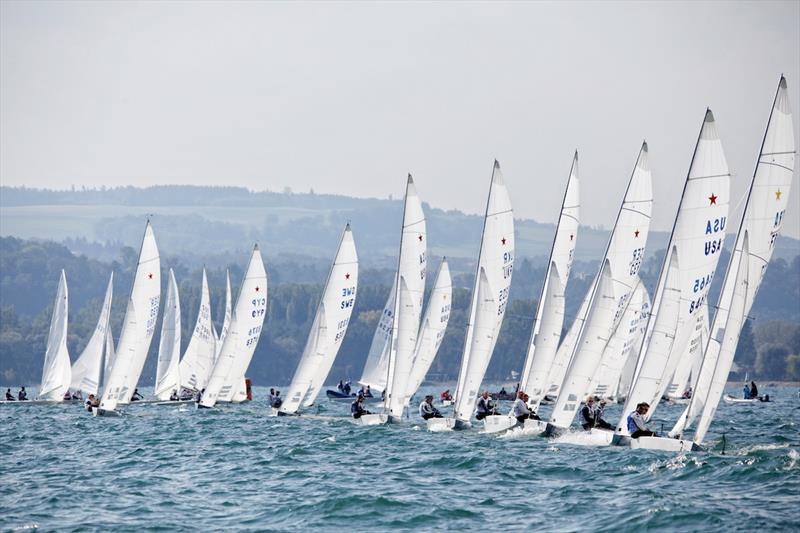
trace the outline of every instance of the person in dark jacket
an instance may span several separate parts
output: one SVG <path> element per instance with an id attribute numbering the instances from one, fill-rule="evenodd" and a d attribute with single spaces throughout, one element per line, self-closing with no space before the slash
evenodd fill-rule
<path id="1" fill-rule="evenodd" d="M 363 395 L 359 394 L 356 398 L 351 404 L 351 414 L 354 419 L 357 419 L 366 414 L 372 414 L 363 407 L 363 403 L 364 399 Z"/>
<path id="2" fill-rule="evenodd" d="M 24 386 L 23 386 L 18 393 L 18 400 L 21 401 L 26 401 L 28 400 L 27 395 L 27 393 Z"/>
<path id="3" fill-rule="evenodd" d="M 759 398 L 758 389 L 754 381 L 751 381 L 750 388 L 750 397 L 755 399 Z"/>
<path id="4" fill-rule="evenodd" d="M 5 395 L 5 400 L 8 401 L 15 401 L 15 399 L 9 388 L 8 388 Z"/>
<path id="5" fill-rule="evenodd" d="M 497 414 L 496 408 L 493 401 L 491 399 L 488 391 L 484 391 L 477 401 L 476 412 L 476 419 L 481 420 L 487 416 Z"/>
<path id="6" fill-rule="evenodd" d="M 419 413 L 421 417 L 425 420 L 432 418 L 442 418 L 441 413 L 433 405 L 433 395 L 427 395 L 424 400 L 419 407 Z"/>
<path id="7" fill-rule="evenodd" d="M 656 433 L 648 429 L 646 425 L 645 415 L 649 410 L 649 403 L 643 402 L 637 405 L 636 410 L 628 415 L 627 420 L 627 428 L 630 434 L 631 438 L 635 439 L 644 436 L 657 436 Z"/>

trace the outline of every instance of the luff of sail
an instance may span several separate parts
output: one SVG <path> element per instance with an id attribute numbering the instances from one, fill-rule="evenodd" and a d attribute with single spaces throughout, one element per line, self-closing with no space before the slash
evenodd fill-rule
<path id="1" fill-rule="evenodd" d="M 508 191 L 498 162 L 495 161 L 485 217 L 477 268 L 456 394 L 455 415 L 457 422 L 469 423 L 477 398 L 480 386 L 489 363 L 506 310 L 513 269 L 515 242 L 513 213 Z"/>
<path id="2" fill-rule="evenodd" d="M 202 271 L 201 297 L 196 323 L 192 334 L 183 357 L 180 362 L 179 369 L 181 388 L 196 391 L 204 389 L 208 380 L 217 354 L 216 343 L 213 333 L 213 326 L 211 317 L 210 294 L 205 267 Z"/>
<path id="3" fill-rule="evenodd" d="M 603 351 L 622 315 L 625 307 L 635 287 L 638 273 L 642 262 L 649 229 L 652 206 L 652 178 L 648 157 L 648 145 L 643 142 L 615 223 L 590 301 L 568 369 L 548 423 L 548 432 L 569 427 L 580 404 L 581 396 L 585 393 L 601 359 Z"/>
<path id="4" fill-rule="evenodd" d="M 42 378 L 38 396 L 40 399 L 60 402 L 69 388 L 71 379 L 71 369 L 67 343 L 68 311 L 68 294 L 65 273 L 62 269 L 53 308 L 53 312 L 50 325 L 46 350 L 44 360 Z"/>
<path id="5" fill-rule="evenodd" d="M 80 391 L 86 395 L 99 393 L 101 374 L 103 367 L 103 356 L 109 324 L 113 290 L 113 271 L 110 277 L 97 324 L 94 331 L 82 353 L 72 366 L 70 388 L 76 391 Z"/>
<path id="6" fill-rule="evenodd" d="M 173 391 L 177 394 L 180 388 L 179 362 L 180 356 L 181 332 L 181 318 L 178 289 L 173 270 L 169 269 L 169 273 L 166 302 L 165 302 L 159 346 L 157 365 L 156 382 L 154 393 L 159 400 L 167 400 L 171 398 Z"/>
<path id="7" fill-rule="evenodd" d="M 122 329 L 116 349 L 116 353 L 110 375 L 106 381 L 100 408 L 104 410 L 114 410 L 118 404 L 125 404 L 129 402 L 142 371 L 154 332 L 160 302 L 160 258 L 152 227 L 148 220 L 145 230 Z"/>
<path id="8" fill-rule="evenodd" d="M 617 432 L 627 436 L 627 416 L 639 402 L 645 402 L 651 405 L 646 417 L 652 417 L 675 369 L 693 334 L 697 315 L 705 302 L 721 252 L 728 213 L 730 176 L 712 110 L 706 110 L 685 183 L 656 291 L 647 334 L 648 344 L 643 347 L 641 367 L 627 396 L 621 419 L 617 427 Z M 662 308 L 662 302 L 670 301 L 669 310 Z M 677 265 L 673 265 L 673 256 L 677 256 Z"/>
<path id="9" fill-rule="evenodd" d="M 450 317 L 452 294 L 452 282 L 447 261 L 444 257 L 441 262 L 420 328 L 414 353 L 414 357 L 406 395 L 407 399 L 416 393 L 430 368 L 442 342 Z"/>
<path id="10" fill-rule="evenodd" d="M 407 181 L 401 233 L 395 301 L 394 319 L 391 334 L 391 347 L 384 406 L 388 410 L 390 420 L 399 420 L 402 416 L 405 405 L 407 388 L 412 368 L 415 347 L 420 325 L 420 318 L 425 287 L 427 238 L 425 217 L 421 201 L 410 174 Z"/>
<path id="11" fill-rule="evenodd" d="M 356 297 L 358 277 L 358 258 L 352 232 L 349 223 L 343 232 L 336 255 L 330 269 L 307 341 L 283 404 L 279 410 L 285 413 L 295 413 L 300 407 L 313 404 L 330 371 L 347 330 Z"/>
<path id="12" fill-rule="evenodd" d="M 202 407 L 212 407 L 219 401 L 231 401 L 234 395 L 242 385 L 244 373 L 249 365 L 260 336 L 266 314 L 268 289 L 266 271 L 258 246 L 256 245 L 251 255 L 236 301 L 231 320 L 230 328 L 226 337 L 219 357 L 215 363 L 201 401 Z"/>
<path id="13" fill-rule="evenodd" d="M 578 155 L 576 150 L 573 160 L 564 196 L 553 242 L 544 283 L 541 292 L 536 316 L 531 334 L 519 388 L 529 394 L 531 404 L 538 405 L 547 392 L 547 379 L 557 351 L 564 320 L 565 301 L 564 296 L 572 264 L 579 226 L 580 196 L 580 184 L 578 176 Z"/>

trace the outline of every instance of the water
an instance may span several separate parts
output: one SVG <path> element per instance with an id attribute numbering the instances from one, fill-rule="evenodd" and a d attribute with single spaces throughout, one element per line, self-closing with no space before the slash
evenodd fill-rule
<path id="1" fill-rule="evenodd" d="M 171 531 L 192 529 L 238 531 L 426 530 L 603 531 L 665 529 L 690 531 L 743 529 L 797 531 L 800 502 L 800 418 L 796 388 L 763 387 L 776 402 L 757 405 L 721 405 L 709 437 L 713 452 L 683 454 L 575 446 L 566 442 L 580 437 L 573 435 L 554 441 L 518 433 L 494 437 L 476 431 L 429 433 L 414 415 L 406 425 L 358 428 L 346 416 L 349 406 L 322 401 L 319 415 L 290 418 L 265 417 L 265 388 L 255 388 L 256 400 L 248 404 L 197 412 L 193 406 L 135 406 L 125 418 L 94 418 L 76 405 L 0 407 L 3 449 L 0 459 L 0 531 L 38 528 L 44 531 Z M 660 429 L 659 419 L 674 420 L 682 407 L 660 405 L 652 428 Z M 612 405 L 606 418 L 614 423 L 621 407 Z M 720 454 L 720 433 L 726 434 L 726 454 Z"/>

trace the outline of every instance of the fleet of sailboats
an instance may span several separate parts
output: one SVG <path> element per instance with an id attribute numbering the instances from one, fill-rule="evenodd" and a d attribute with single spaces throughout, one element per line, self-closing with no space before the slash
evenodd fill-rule
<path id="1" fill-rule="evenodd" d="M 722 397 L 742 329 L 768 265 L 783 222 L 793 177 L 796 148 L 786 80 L 781 76 L 716 308 L 707 302 L 729 224 L 730 174 L 713 112 L 706 109 L 652 299 L 639 275 L 649 232 L 653 200 L 652 175 L 647 142 L 641 146 L 603 258 L 577 314 L 564 336 L 565 300 L 579 230 L 580 186 L 577 151 L 573 158 L 518 385 L 529 396 L 528 407 L 534 412 L 551 401 L 553 407 L 546 421 L 526 420 L 524 427 L 551 436 L 568 431 L 586 395 L 624 401 L 621 418 L 613 431 L 590 429 L 588 442 L 658 450 L 700 450 Z M 154 395 L 158 401 L 174 401 L 180 393 L 196 396 L 198 409 L 244 400 L 245 375 L 260 337 L 267 312 L 267 275 L 259 247 L 254 246 L 234 306 L 229 275 L 226 271 L 225 314 L 219 334 L 213 325 L 207 272 L 203 268 L 197 321 L 181 358 L 181 314 L 178 285 L 173 270 L 169 268 L 165 302 L 161 303 L 161 264 L 153 228 L 147 220 L 119 340 L 115 348 L 111 326 L 113 272 L 109 280 L 96 326 L 77 360 L 71 365 L 67 346 L 68 300 L 66 273 L 62 270 L 55 297 L 37 402 L 48 403 L 71 399 L 70 391 L 102 396 L 94 415 L 120 415 L 119 407 L 131 403 L 162 311 Z M 425 307 L 428 232 L 422 202 L 411 175 L 407 178 L 397 263 L 392 286 L 374 334 L 360 383 L 383 396 L 380 411 L 355 417 L 360 426 L 401 422 L 438 353 L 451 317 L 453 284 L 447 259 L 442 258 Z M 429 430 L 469 428 L 484 377 L 495 347 L 507 308 L 515 255 L 514 219 L 509 193 L 499 164 L 495 161 L 489 188 L 452 415 L 427 419 Z M 333 365 L 350 324 L 358 287 L 358 257 L 351 227 L 346 224 L 320 297 L 306 343 L 284 402 L 272 415 L 295 415 L 315 403 Z M 649 404 L 648 420 L 663 397 L 687 405 L 667 435 L 631 437 L 626 419 L 639 404 Z M 495 433 L 520 425 L 513 413 L 485 416 L 484 432 Z"/>

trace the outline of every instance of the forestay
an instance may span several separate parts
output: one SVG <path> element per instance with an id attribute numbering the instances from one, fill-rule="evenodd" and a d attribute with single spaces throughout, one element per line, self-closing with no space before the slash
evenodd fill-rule
<path id="1" fill-rule="evenodd" d="M 263 261 L 257 244 L 253 251 L 241 285 L 232 316 L 230 327 L 218 359 L 213 367 L 210 378 L 205 388 L 201 403 L 202 407 L 212 407 L 219 401 L 231 401 L 236 393 L 243 385 L 243 377 L 250 362 L 259 339 L 267 309 L 267 277 Z"/>
<path id="2" fill-rule="evenodd" d="M 343 232 L 336 255 L 330 269 L 306 344 L 284 402 L 280 409 L 283 413 L 294 413 L 302 406 L 309 406 L 313 404 L 330 371 L 347 330 L 356 298 L 358 277 L 358 259 L 351 229 L 349 223 Z"/>
<path id="3" fill-rule="evenodd" d="M 133 283 L 111 372 L 106 382 L 100 408 L 107 411 L 114 410 L 118 404 L 125 404 L 129 402 L 141 374 L 154 332 L 159 309 L 160 293 L 160 258 L 151 224 L 147 221 Z"/>
<path id="4" fill-rule="evenodd" d="M 507 306 L 513 270 L 515 244 L 513 213 L 508 191 L 499 164 L 495 160 L 487 205 L 475 279 L 456 394 L 455 418 L 462 423 L 469 422 L 478 395 L 479 389 L 494 349 Z"/>
<path id="5" fill-rule="evenodd" d="M 71 380 L 71 372 L 70 361 L 67 344 L 68 304 L 68 294 L 65 273 L 62 269 L 54 303 L 45 356 L 44 361 L 42 378 L 38 396 L 39 399 L 60 402 L 69 388 Z"/>
<path id="6" fill-rule="evenodd" d="M 181 337 L 181 318 L 178 288 L 173 271 L 170 267 L 166 299 L 162 321 L 157 364 L 156 383 L 154 391 L 156 397 L 160 400 L 169 400 L 174 392 L 179 393 L 180 383 L 179 365 Z"/>
<path id="7" fill-rule="evenodd" d="M 202 390 L 206 385 L 216 358 L 217 349 L 213 331 L 213 326 L 211 316 L 210 295 L 205 267 L 203 268 L 199 310 L 193 332 L 179 366 L 179 371 L 181 386 L 186 389 L 196 391 Z"/>
<path id="8" fill-rule="evenodd" d="M 86 345 L 82 353 L 72 366 L 70 388 L 76 391 L 80 391 L 86 395 L 98 393 L 100 385 L 101 373 L 103 366 L 103 356 L 109 324 L 113 287 L 113 273 L 112 271 L 103 303 L 95 330 Z"/>
<path id="9" fill-rule="evenodd" d="M 564 322 L 565 292 L 572 264 L 579 226 L 579 218 L 580 202 L 578 170 L 578 156 L 577 151 L 574 156 L 564 196 L 553 242 L 544 283 L 541 291 L 537 313 L 530 338 L 519 389 L 529 394 L 531 404 L 537 406 L 547 392 L 548 377 L 555 358 Z"/>
<path id="10" fill-rule="evenodd" d="M 605 346 L 619 321 L 635 287 L 638 272 L 644 257 L 644 251 L 649 229 L 652 205 L 652 181 L 647 144 L 643 143 L 612 233 L 590 301 L 586 318 L 581 328 L 571 361 L 548 423 L 549 430 L 569 428 L 580 403 L 581 397 L 586 391 L 599 363 Z"/>

